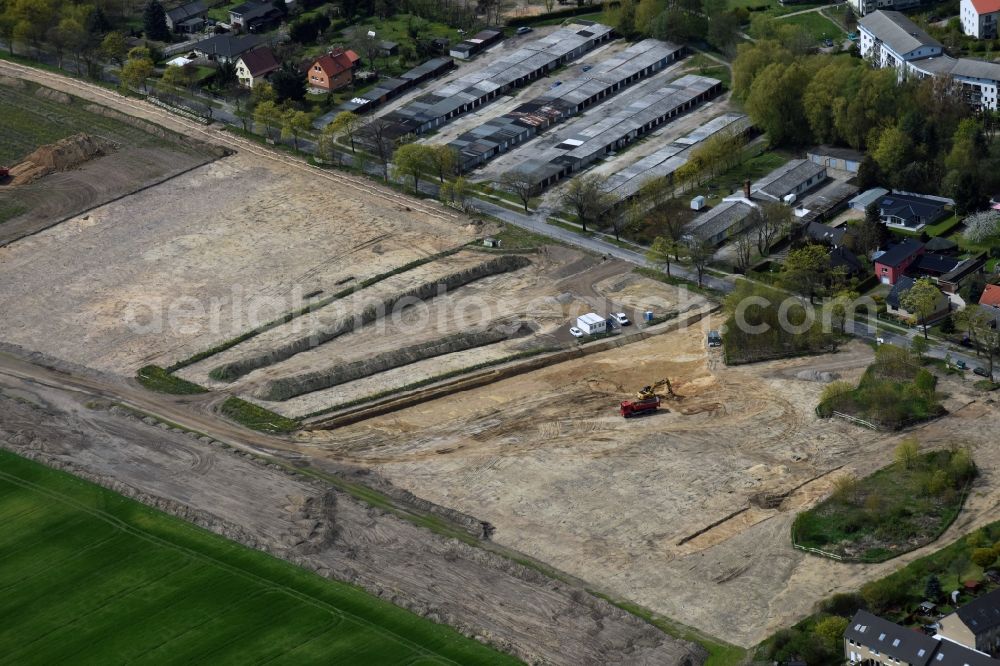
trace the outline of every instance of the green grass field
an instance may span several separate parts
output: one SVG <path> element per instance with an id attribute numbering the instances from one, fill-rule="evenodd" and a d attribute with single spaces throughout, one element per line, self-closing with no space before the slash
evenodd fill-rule
<path id="1" fill-rule="evenodd" d="M 517 661 L 352 587 L 322 578 L 277 559 L 246 548 L 95 485 L 0 450 L 0 583 L 0 663 L 22 664 L 197 663 L 228 664 L 270 663 L 289 664 L 513 664 Z"/>
<path id="2" fill-rule="evenodd" d="M 83 102 L 75 98 L 67 104 L 41 98 L 34 94 L 37 87 L 29 85 L 23 89 L 0 85 L 0 142 L 0 165 L 13 165 L 41 145 L 51 143 L 80 132 L 101 136 L 127 145 L 162 145 L 165 141 L 141 130 L 107 117 L 85 111 Z"/>
<path id="3" fill-rule="evenodd" d="M 838 25 L 819 12 L 811 12 L 780 19 L 782 23 L 794 24 L 803 28 L 817 41 L 827 38 L 836 40 L 841 39 L 845 36 L 843 29 Z"/>

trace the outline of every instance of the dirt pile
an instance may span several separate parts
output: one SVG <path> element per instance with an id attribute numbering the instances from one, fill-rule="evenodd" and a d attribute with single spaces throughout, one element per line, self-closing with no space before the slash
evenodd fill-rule
<path id="1" fill-rule="evenodd" d="M 503 255 L 472 267 L 446 276 L 437 280 L 425 282 L 403 292 L 387 297 L 379 303 L 370 305 L 358 314 L 337 320 L 288 343 L 264 353 L 215 367 L 209 374 L 213 380 L 231 382 L 257 369 L 275 364 L 374 322 L 400 305 L 426 300 L 486 277 L 523 268 L 531 263 L 526 257 L 518 255 Z"/>
<path id="2" fill-rule="evenodd" d="M 422 360 L 492 344 L 530 333 L 531 329 L 523 321 L 512 324 L 494 326 L 482 331 L 458 333 L 435 340 L 376 355 L 366 359 L 325 368 L 315 371 L 278 379 L 269 382 L 257 392 L 257 397 L 271 401 L 284 401 L 303 394 L 325 389 Z"/>
<path id="3" fill-rule="evenodd" d="M 71 103 L 72 99 L 68 94 L 45 87 L 41 87 L 34 93 L 37 97 L 62 104 L 67 104 Z"/>
<path id="4" fill-rule="evenodd" d="M 10 169 L 11 184 L 15 186 L 28 184 L 54 172 L 72 169 L 90 160 L 107 154 L 116 148 L 112 143 L 84 133 L 80 133 L 51 144 L 40 147 L 30 154 L 20 163 Z"/>

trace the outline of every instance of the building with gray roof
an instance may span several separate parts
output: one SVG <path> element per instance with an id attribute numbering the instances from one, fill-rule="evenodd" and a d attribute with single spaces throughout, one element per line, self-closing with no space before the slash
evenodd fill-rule
<path id="1" fill-rule="evenodd" d="M 852 664 L 925 666 L 1000 666 L 1000 660 L 994 659 L 988 654 L 941 634 L 932 637 L 913 629 L 906 628 L 860 609 L 851 619 L 844 634 L 844 646 L 846 659 Z"/>
<path id="2" fill-rule="evenodd" d="M 519 169 L 533 183 L 536 190 L 541 190 L 586 167 L 603 157 L 620 149 L 721 92 L 721 82 L 715 79 L 690 74 L 650 90 L 636 90 L 619 98 L 613 110 L 597 117 L 587 116 L 572 120 L 536 157 L 524 161 Z"/>
<path id="3" fill-rule="evenodd" d="M 546 36 L 528 43 L 508 54 L 498 58 L 482 69 L 469 73 L 443 85 L 434 91 L 421 96 L 386 115 L 385 119 L 393 123 L 389 135 L 421 134 L 445 125 L 453 118 L 487 104 L 511 90 L 524 86 L 588 52 L 597 46 L 612 39 L 612 27 L 577 19 L 572 25 L 558 29 Z"/>
<path id="4" fill-rule="evenodd" d="M 751 198 L 759 200 L 790 203 L 800 196 L 827 178 L 826 167 L 806 159 L 793 159 L 779 167 L 752 184 L 751 189 Z"/>
<path id="5" fill-rule="evenodd" d="M 494 157 L 531 138 L 548 127 L 577 114 L 599 103 L 634 83 L 654 74 L 678 60 L 683 55 L 684 47 L 651 39 L 647 39 L 630 46 L 576 77 L 564 81 L 504 115 L 491 119 L 461 135 L 449 144 L 460 156 L 460 167 L 466 171 L 478 167 Z"/>
<path id="6" fill-rule="evenodd" d="M 908 75 L 921 78 L 929 76 L 943 77 L 951 81 L 955 90 L 971 107 L 997 110 L 1000 64 L 969 58 L 953 58 L 945 54 L 943 46 L 907 17 L 899 12 L 878 10 L 866 15 L 858 22 L 860 54 L 879 68 L 896 68 L 901 79 Z"/>
<path id="7" fill-rule="evenodd" d="M 718 246 L 734 235 L 745 229 L 753 221 L 753 213 L 757 208 L 757 204 L 743 197 L 728 197 L 708 211 L 698 216 L 683 228 L 684 237 L 696 241 Z"/>

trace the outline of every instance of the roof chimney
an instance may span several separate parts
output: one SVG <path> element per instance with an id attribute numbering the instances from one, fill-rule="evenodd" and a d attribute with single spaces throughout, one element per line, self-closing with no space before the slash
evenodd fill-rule
<path id="1" fill-rule="evenodd" d="M 744 194 L 745 198 L 750 199 L 751 197 L 751 182 L 748 178 L 744 183 Z"/>

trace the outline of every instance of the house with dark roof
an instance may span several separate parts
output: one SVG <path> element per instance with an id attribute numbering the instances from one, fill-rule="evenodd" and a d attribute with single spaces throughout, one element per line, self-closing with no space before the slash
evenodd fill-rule
<path id="1" fill-rule="evenodd" d="M 938 634 L 943 637 L 989 654 L 1000 654 L 1000 588 L 975 599 L 940 620 Z"/>
<path id="2" fill-rule="evenodd" d="M 837 246 L 832 249 L 830 253 L 830 270 L 837 271 L 849 276 L 860 276 L 865 272 L 864 264 L 852 251 L 845 247 L 841 246 Z"/>
<path id="3" fill-rule="evenodd" d="M 307 85 L 310 89 L 322 92 L 333 91 L 344 87 L 352 83 L 355 66 L 359 62 L 360 58 L 354 51 L 342 48 L 337 48 L 317 58 L 310 66 L 308 72 Z"/>
<path id="4" fill-rule="evenodd" d="M 846 226 L 836 227 L 832 227 L 828 225 L 813 221 L 805 225 L 803 233 L 805 238 L 812 242 L 822 244 L 836 248 L 846 245 L 853 235 Z"/>
<path id="5" fill-rule="evenodd" d="M 924 247 L 922 243 L 912 239 L 905 239 L 883 253 L 875 255 L 874 260 L 875 274 L 883 284 L 894 285 L 899 279 L 903 277 L 906 271 L 917 258 L 924 253 Z"/>
<path id="6" fill-rule="evenodd" d="M 271 49 L 267 45 L 253 49 L 241 55 L 236 61 L 236 76 L 241 86 L 252 89 L 257 84 L 265 80 L 270 74 L 279 69 L 280 65 Z"/>
<path id="7" fill-rule="evenodd" d="M 932 637 L 914 629 L 908 629 L 863 610 L 857 612 L 849 622 L 844 634 L 845 659 L 852 665 L 879 666 L 1000 666 L 1000 660 L 992 659 L 990 655 L 940 634 Z"/>
<path id="8" fill-rule="evenodd" d="M 895 283 L 886 298 L 887 312 L 906 319 L 916 319 L 916 315 L 906 309 L 902 302 L 904 295 L 912 288 L 916 281 L 914 278 L 904 276 Z M 945 294 L 939 292 L 934 311 L 925 318 L 928 323 L 935 321 L 947 315 L 951 310 L 951 301 Z"/>
<path id="9" fill-rule="evenodd" d="M 945 198 L 898 192 L 893 192 L 879 199 L 880 218 L 887 226 L 917 231 L 946 217 L 948 213 L 947 206 L 954 205 L 952 201 Z"/>
<path id="10" fill-rule="evenodd" d="M 954 270 L 959 264 L 960 260 L 954 257 L 926 252 L 926 245 L 925 248 L 925 253 L 919 256 L 911 265 L 910 271 L 912 275 L 927 276 L 937 279 L 946 274 Z"/>
<path id="11" fill-rule="evenodd" d="M 225 63 L 234 62 L 242 55 L 260 45 L 263 40 L 256 35 L 236 36 L 228 34 L 220 34 L 198 42 L 192 46 L 192 50 L 199 56 Z"/>
<path id="12" fill-rule="evenodd" d="M 279 22 L 282 16 L 280 11 L 268 0 L 249 0 L 229 10 L 229 23 L 236 30 L 255 32 L 262 32 L 270 26 Z"/>
<path id="13" fill-rule="evenodd" d="M 951 295 L 952 299 L 962 306 L 966 305 L 957 295 L 961 287 L 974 277 L 983 273 L 988 256 L 984 251 L 978 255 L 961 260 L 953 269 L 937 278 L 938 286 L 946 293 Z"/>
<path id="14" fill-rule="evenodd" d="M 168 29 L 173 32 L 184 33 L 191 33 L 200 30 L 205 24 L 204 20 L 207 14 L 207 8 L 203 0 L 196 0 L 194 1 L 166 11 L 166 21 Z"/>

